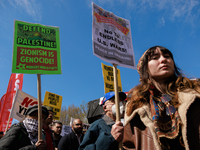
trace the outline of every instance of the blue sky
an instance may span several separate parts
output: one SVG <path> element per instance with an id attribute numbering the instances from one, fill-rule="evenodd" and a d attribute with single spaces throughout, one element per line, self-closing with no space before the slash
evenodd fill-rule
<path id="1" fill-rule="evenodd" d="M 0 79 L 0 96 L 2 96 L 6 91 L 11 72 L 12 64 L 13 38 L 14 24 L 14 19 L 34 23 L 39 23 L 44 25 L 57 26 L 60 28 L 61 60 L 62 66 L 62 75 L 41 75 L 42 101 L 46 90 L 47 91 L 63 96 L 63 105 L 67 106 L 73 104 L 79 106 L 83 101 L 87 102 L 104 96 L 104 85 L 102 73 L 101 62 L 111 66 L 111 64 L 104 61 L 93 55 L 92 42 L 92 1 L 104 9 L 112 12 L 116 15 L 126 19 L 130 20 L 133 48 L 134 48 L 135 60 L 137 62 L 146 49 L 156 45 L 161 45 L 171 50 L 174 55 L 175 61 L 178 67 L 182 69 L 186 75 L 191 78 L 195 77 L 200 78 L 200 65 L 199 61 L 200 39 L 200 0 L 150 0 L 93 0 L 80 0 L 78 1 L 69 0 L 0 0 L 0 68 L 1 72 Z M 139 83 L 139 76 L 136 70 L 131 69 L 118 66 L 120 70 L 121 76 L 122 88 L 124 92 L 128 91 Z M 37 75 L 25 74 L 23 84 L 23 91 L 37 98 Z"/>

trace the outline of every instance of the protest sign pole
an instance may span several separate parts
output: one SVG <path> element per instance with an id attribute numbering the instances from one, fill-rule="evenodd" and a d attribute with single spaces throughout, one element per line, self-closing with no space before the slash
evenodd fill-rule
<path id="1" fill-rule="evenodd" d="M 116 112 L 116 122 L 119 121 L 120 121 L 120 116 L 119 103 L 119 99 L 118 86 L 117 71 L 117 65 L 115 64 L 113 64 L 113 68 L 114 80 L 114 84 L 115 94 L 115 98 Z M 122 141 L 120 141 L 119 144 L 119 150 L 122 150 Z"/>
<path id="2" fill-rule="evenodd" d="M 113 68 L 114 80 L 114 84 L 115 94 L 115 98 L 116 112 L 116 121 L 120 121 L 119 105 L 119 98 L 118 87 L 117 72 L 117 65 L 115 64 L 113 64 Z"/>
<path id="3" fill-rule="evenodd" d="M 9 117 L 5 131 L 5 135 L 6 134 L 10 121 L 10 115 Z"/>
<path id="4" fill-rule="evenodd" d="M 41 102 L 41 75 L 39 74 L 37 74 L 37 85 L 38 99 L 38 140 L 41 140 L 42 138 L 42 110 L 41 105 L 42 107 Z"/>

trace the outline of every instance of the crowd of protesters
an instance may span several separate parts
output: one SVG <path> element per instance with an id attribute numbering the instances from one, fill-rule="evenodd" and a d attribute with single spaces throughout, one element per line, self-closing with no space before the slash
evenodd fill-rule
<path id="1" fill-rule="evenodd" d="M 24 120 L 11 126 L 11 127 L 2 138 L 3 132 L 0 132 L 0 150 L 12 150 L 16 149 L 31 150 L 79 150 L 116 150 L 120 148 L 134 150 L 200 150 L 200 82 L 196 80 L 191 80 L 182 74 L 181 70 L 176 65 L 172 53 L 167 48 L 160 46 L 154 46 L 145 51 L 139 61 L 137 68 L 140 78 L 140 83 L 129 91 L 127 96 L 124 92 L 119 92 L 119 97 L 120 117 L 125 119 L 123 124 L 121 121 L 116 121 L 115 96 L 115 92 L 107 92 L 100 103 L 104 111 L 104 115 L 99 119 L 93 122 L 85 134 L 82 133 L 83 125 L 81 119 L 75 119 L 72 124 L 72 128 L 70 133 L 62 137 L 61 135 L 62 126 L 62 122 L 53 122 L 54 113 L 52 108 L 47 106 L 42 106 L 42 120 L 43 126 L 42 135 L 42 139 L 38 140 L 38 106 L 36 105 L 28 108 Z M 119 147 L 120 141 L 123 144 Z"/>

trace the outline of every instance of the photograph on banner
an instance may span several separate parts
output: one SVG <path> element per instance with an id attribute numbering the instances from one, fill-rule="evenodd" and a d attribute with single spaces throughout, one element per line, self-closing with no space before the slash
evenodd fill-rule
<path id="1" fill-rule="evenodd" d="M 22 21 L 15 20 L 14 25 L 14 37 L 13 50 L 12 69 L 12 73 L 16 73 L 37 74 L 61 74 L 61 71 L 60 42 L 59 27 L 48 26 L 35 23 L 30 23 Z"/>
<path id="2" fill-rule="evenodd" d="M 126 67 L 134 69 L 136 69 L 134 54 L 133 50 L 132 41 L 130 22 L 129 20 L 119 17 L 115 15 L 111 12 L 105 10 L 97 5 L 93 3 L 92 4 L 92 8 L 93 12 L 92 14 L 93 18 L 92 25 L 92 34 L 93 50 L 93 54 L 103 60 L 110 63 L 120 65 L 118 66 Z"/>
<path id="3" fill-rule="evenodd" d="M 25 114 L 29 106 L 37 105 L 38 103 L 37 99 L 34 97 L 18 89 L 17 90 L 12 106 L 10 118 L 13 118 L 19 121 L 21 121 L 25 116 Z"/>
<path id="4" fill-rule="evenodd" d="M 113 91 L 114 91 L 114 80 L 113 71 L 113 67 L 111 66 L 106 65 L 102 63 L 101 62 L 102 66 L 102 70 L 104 82 L 104 87 L 105 93 L 107 93 Z M 120 71 L 121 70 L 117 69 L 117 73 L 118 85 L 118 91 L 122 91 L 121 79 L 120 75 Z"/>
<path id="5" fill-rule="evenodd" d="M 63 125 L 62 129 L 61 136 L 65 136 L 65 135 L 70 133 L 72 129 L 71 126 L 65 125 Z"/>
<path id="6" fill-rule="evenodd" d="M 59 120 L 60 119 L 60 115 L 62 102 L 62 96 L 52 93 L 51 93 L 47 91 L 46 90 L 43 104 L 45 106 L 49 106 L 53 108 L 54 114 L 55 114 L 53 119 L 55 120 Z"/>

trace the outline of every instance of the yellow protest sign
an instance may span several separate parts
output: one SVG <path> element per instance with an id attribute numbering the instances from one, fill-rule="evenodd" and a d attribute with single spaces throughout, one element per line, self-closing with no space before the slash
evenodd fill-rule
<path id="1" fill-rule="evenodd" d="M 106 64 L 101 63 L 102 65 L 102 69 L 104 81 L 104 87 L 105 93 L 107 93 L 111 91 L 114 91 L 114 80 L 113 71 L 113 67 L 105 65 Z M 117 70 L 118 86 L 118 91 L 122 91 L 121 79 L 120 75 L 120 71 L 118 68 Z"/>
<path id="2" fill-rule="evenodd" d="M 52 93 L 46 91 L 45 94 L 43 105 L 52 107 L 55 114 L 54 116 L 54 120 L 58 120 L 60 119 L 60 115 L 62 102 L 62 96 Z"/>

